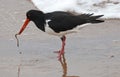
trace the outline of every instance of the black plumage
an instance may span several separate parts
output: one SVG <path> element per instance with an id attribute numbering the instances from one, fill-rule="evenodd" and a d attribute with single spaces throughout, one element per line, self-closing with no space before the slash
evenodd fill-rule
<path id="1" fill-rule="evenodd" d="M 49 13 L 44 13 L 41 11 L 35 10 L 31 10 L 27 12 L 27 17 L 35 23 L 37 27 L 43 31 L 45 31 L 46 20 L 50 20 L 48 23 L 49 27 L 54 31 L 57 33 L 62 32 L 60 31 L 65 31 L 70 30 L 78 26 L 88 23 L 96 23 L 105 22 L 102 20 L 96 20 L 99 18 L 103 16 L 103 15 L 92 16 L 94 15 L 92 14 L 85 14 L 75 15 L 71 13 L 68 12 L 58 11 L 53 12 Z"/>

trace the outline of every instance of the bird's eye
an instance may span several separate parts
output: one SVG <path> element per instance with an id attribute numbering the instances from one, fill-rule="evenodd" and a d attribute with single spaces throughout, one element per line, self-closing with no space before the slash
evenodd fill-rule
<path id="1" fill-rule="evenodd" d="M 30 14 L 26 15 L 29 17 L 30 17 Z"/>

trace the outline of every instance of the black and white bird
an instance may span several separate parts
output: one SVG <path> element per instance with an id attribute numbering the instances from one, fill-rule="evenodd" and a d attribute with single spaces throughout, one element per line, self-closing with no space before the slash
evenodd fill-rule
<path id="1" fill-rule="evenodd" d="M 59 53 L 58 56 L 59 61 L 61 59 L 61 55 L 64 54 L 64 50 L 66 38 L 65 35 L 68 34 L 77 32 L 77 31 L 87 25 L 88 23 L 95 24 L 100 23 L 105 21 L 97 18 L 99 18 L 103 16 L 103 15 L 92 16 L 94 15 L 92 14 L 85 14 L 75 15 L 71 13 L 62 11 L 56 11 L 48 13 L 45 13 L 41 11 L 37 10 L 30 10 L 26 13 L 26 17 L 27 17 L 23 25 L 20 30 L 17 34 L 18 35 L 19 35 L 23 32 L 27 25 L 28 25 L 29 21 L 33 21 L 38 28 L 44 32 L 46 32 L 46 33 L 60 37 L 62 41 L 62 46 L 60 50 L 57 52 Z"/>

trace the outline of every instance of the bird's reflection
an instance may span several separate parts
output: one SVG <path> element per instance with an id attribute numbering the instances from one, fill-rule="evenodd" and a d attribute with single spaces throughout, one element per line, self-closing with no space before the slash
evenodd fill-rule
<path id="1" fill-rule="evenodd" d="M 63 54 L 61 58 L 61 60 L 59 60 L 61 64 L 63 70 L 63 74 L 62 77 L 80 77 L 78 76 L 67 76 L 67 64 L 65 56 L 65 54 Z"/>

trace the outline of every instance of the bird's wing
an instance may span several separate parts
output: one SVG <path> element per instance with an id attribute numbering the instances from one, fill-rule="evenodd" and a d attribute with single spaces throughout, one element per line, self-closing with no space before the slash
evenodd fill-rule
<path id="1" fill-rule="evenodd" d="M 66 12 L 64 13 L 65 12 L 61 13 L 57 12 L 58 13 L 52 13 L 52 15 L 47 16 L 48 18 L 47 19 L 51 21 L 48 22 L 50 29 L 51 27 L 54 31 L 60 33 L 58 32 L 69 30 L 74 28 L 78 25 L 80 25 L 86 23 L 86 20 L 78 17 L 79 16 L 76 16 L 72 14 Z M 50 16 L 50 17 L 49 18 L 49 16 Z"/>

